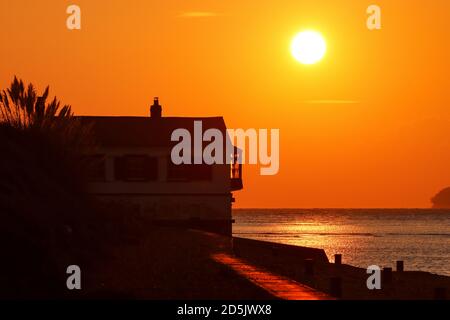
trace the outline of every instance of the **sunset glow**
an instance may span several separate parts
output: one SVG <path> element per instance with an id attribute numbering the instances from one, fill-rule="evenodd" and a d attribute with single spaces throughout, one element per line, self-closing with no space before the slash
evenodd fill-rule
<path id="1" fill-rule="evenodd" d="M 366 0 L 247 0 L 170 0 L 96 0 L 0 0 L 0 141 L 2 161 L 0 168 L 0 301 L 143 301 L 142 311 L 135 307 L 124 310 L 179 319 L 298 318 L 310 312 L 316 318 L 355 315 L 359 301 L 388 302 L 391 311 L 394 301 L 410 302 L 396 306 L 403 319 L 417 313 L 421 301 L 449 300 L 450 285 L 450 40 L 450 1 Z M 446 304 L 422 305 L 429 318 L 443 314 Z M 306 304 L 302 300 L 335 300 L 328 307 Z M 118 309 L 101 305 L 101 313 Z"/>
<path id="2" fill-rule="evenodd" d="M 6 88 L 14 75 L 32 82 L 41 90 L 47 85 L 79 115 L 146 116 L 154 95 L 162 98 L 165 116 L 223 116 L 229 128 L 280 128 L 280 171 L 276 176 L 261 176 L 259 166 L 245 165 L 245 189 L 237 194 L 235 207 L 429 207 L 431 197 L 450 183 L 448 164 L 450 160 L 448 71 L 450 67 L 450 42 L 441 39 L 448 39 L 450 1 L 432 1 L 413 4 L 409 1 L 376 1 L 383 10 L 381 30 L 368 30 L 366 23 L 369 16 L 366 11 L 371 2 L 358 0 L 304 2 L 296 0 L 256 3 L 237 1 L 199 1 L 191 5 L 185 1 L 155 2 L 136 0 L 132 6 L 125 0 L 106 5 L 101 1 L 79 1 L 82 12 L 81 30 L 70 31 L 66 27 L 68 1 L 44 0 L 32 8 L 26 0 L 0 2 L 0 36 L 9 41 L 0 53 L 2 64 L 0 87 Z M 307 30 L 319 31 L 326 42 L 326 55 L 314 65 L 302 65 L 292 56 L 291 45 L 296 34 Z"/>

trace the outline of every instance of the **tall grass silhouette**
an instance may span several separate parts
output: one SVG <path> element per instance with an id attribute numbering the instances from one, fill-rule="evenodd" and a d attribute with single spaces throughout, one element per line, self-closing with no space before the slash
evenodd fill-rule
<path id="1" fill-rule="evenodd" d="M 99 205 L 89 197 L 86 191 L 87 180 L 86 175 L 90 164 L 83 155 L 96 148 L 91 128 L 81 123 L 79 118 L 75 117 L 69 105 L 62 105 L 56 97 L 48 102 L 49 92 L 48 86 L 40 96 L 32 84 L 27 85 L 15 77 L 9 88 L 0 91 L 0 260 L 0 298 L 64 298 L 73 295 L 66 288 L 66 269 L 68 265 L 77 264 L 85 268 L 101 257 L 102 252 L 106 252 L 112 241 L 127 233 L 123 228 L 133 217 L 116 205 L 113 211 L 110 206 Z"/>

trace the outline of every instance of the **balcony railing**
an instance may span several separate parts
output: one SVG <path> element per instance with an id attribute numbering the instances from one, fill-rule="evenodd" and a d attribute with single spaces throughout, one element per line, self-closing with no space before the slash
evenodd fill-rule
<path id="1" fill-rule="evenodd" d="M 243 189 L 242 172 L 242 162 L 241 160 L 242 154 L 241 150 L 236 147 L 235 146 L 234 151 L 234 152 L 232 156 L 231 171 L 231 191 L 235 191 Z"/>

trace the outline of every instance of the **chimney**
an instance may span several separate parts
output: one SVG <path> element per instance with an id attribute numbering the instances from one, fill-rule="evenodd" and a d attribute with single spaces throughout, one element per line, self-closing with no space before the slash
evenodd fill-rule
<path id="1" fill-rule="evenodd" d="M 162 116 L 162 107 L 163 106 L 159 105 L 159 101 L 158 97 L 155 97 L 154 100 L 154 102 L 150 109 L 150 114 L 151 118 L 161 118 Z"/>

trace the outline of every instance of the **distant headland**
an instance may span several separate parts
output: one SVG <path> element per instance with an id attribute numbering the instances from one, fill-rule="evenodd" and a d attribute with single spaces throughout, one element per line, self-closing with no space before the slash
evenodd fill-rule
<path id="1" fill-rule="evenodd" d="M 432 204 L 433 204 L 433 208 L 450 208 L 450 187 L 447 187 L 436 194 L 431 200 Z"/>

